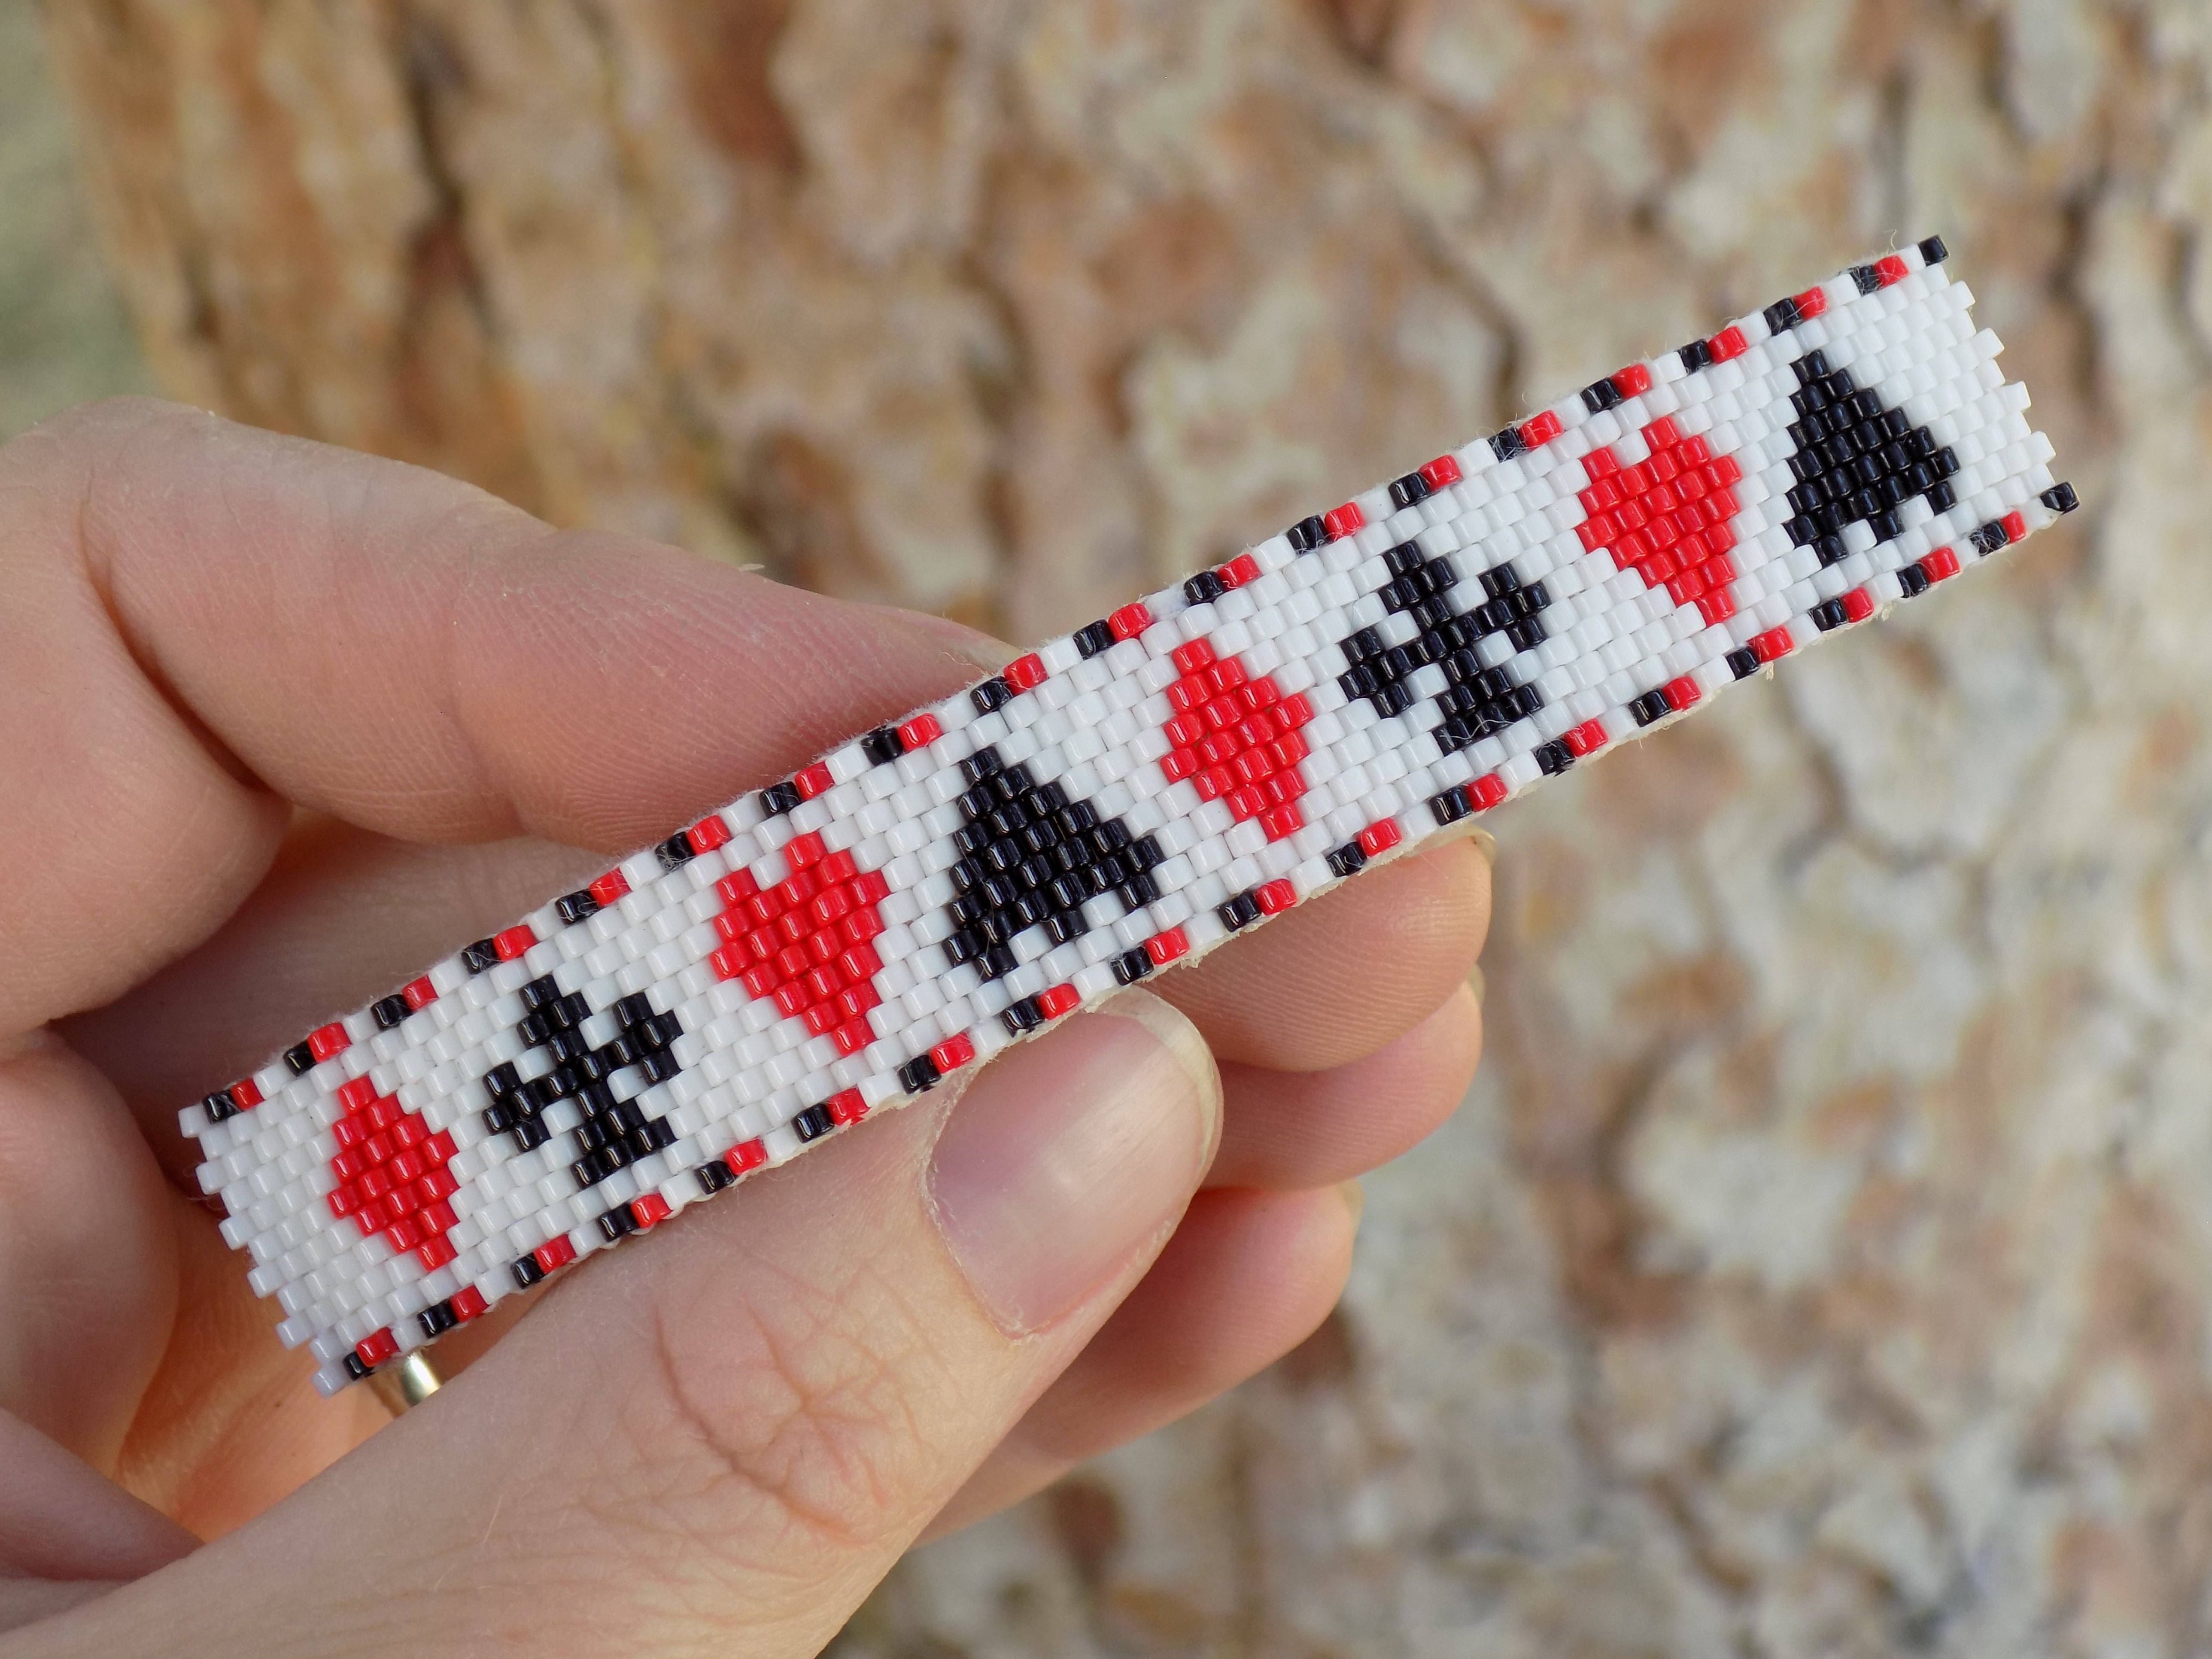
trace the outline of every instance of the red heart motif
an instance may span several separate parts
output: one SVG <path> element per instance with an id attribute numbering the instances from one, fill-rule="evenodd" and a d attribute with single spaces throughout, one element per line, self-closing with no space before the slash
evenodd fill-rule
<path id="1" fill-rule="evenodd" d="M 453 1260 L 456 1253 L 447 1237 L 457 1218 L 447 1201 L 459 1185 L 447 1168 L 457 1149 L 447 1132 L 432 1133 L 421 1115 L 406 1111 L 392 1096 L 379 1097 L 368 1076 L 352 1079 L 337 1091 L 346 1113 L 332 1128 L 339 1147 L 330 1167 L 340 1183 L 327 1197 L 332 1213 L 341 1219 L 351 1217 L 365 1237 L 381 1231 L 398 1255 L 413 1251 L 426 1271 L 434 1271 Z"/>
<path id="2" fill-rule="evenodd" d="M 1741 478 L 1741 468 L 1733 456 L 1713 457 L 1703 436 L 1683 436 L 1669 417 L 1661 416 L 1641 429 L 1650 452 L 1647 459 L 1625 467 L 1609 447 L 1595 448 L 1583 461 L 1589 483 L 1577 495 L 1589 515 L 1576 529 L 1585 550 L 1609 549 L 1618 568 L 1635 568 L 1650 587 L 1664 586 L 1677 605 L 1696 605 L 1707 625 L 1726 621 L 1735 611 L 1727 587 L 1738 574 L 1727 553 L 1736 543 L 1731 522 L 1740 507 L 1732 487 Z"/>
<path id="3" fill-rule="evenodd" d="M 877 908 L 890 890 L 880 872 L 858 870 L 848 852 L 827 852 L 818 833 L 796 835 L 782 849 L 792 873 L 764 890 L 748 870 L 738 869 L 716 884 L 727 908 L 713 921 L 725 944 L 708 959 L 718 977 L 740 980 L 751 997 L 773 1000 L 783 1015 L 802 1018 L 813 1036 L 832 1035 L 842 1054 L 852 1054 L 875 1040 L 866 1017 L 882 1000 L 872 982 L 882 964 L 871 943 L 885 927 Z"/>
<path id="4" fill-rule="evenodd" d="M 1313 718 L 1313 709 L 1303 695 L 1284 696 L 1270 675 L 1251 675 L 1237 655 L 1218 657 L 1208 641 L 1188 641 L 1172 654 L 1181 677 L 1166 689 L 1174 713 L 1164 729 L 1172 748 L 1160 763 L 1170 782 L 1189 778 L 1204 800 L 1224 799 L 1237 822 L 1258 819 L 1270 841 L 1282 840 L 1304 826 L 1297 802 L 1308 789 L 1298 764 L 1309 750 L 1298 730 Z"/>

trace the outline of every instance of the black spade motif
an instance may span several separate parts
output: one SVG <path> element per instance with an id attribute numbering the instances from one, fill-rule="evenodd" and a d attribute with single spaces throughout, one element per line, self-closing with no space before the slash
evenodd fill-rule
<path id="1" fill-rule="evenodd" d="M 489 1132 L 508 1133 L 520 1150 L 531 1150 L 550 1138 L 542 1114 L 558 1100 L 574 1099 L 583 1118 L 573 1133 L 578 1158 L 569 1165 L 580 1185 L 588 1189 L 626 1166 L 673 1143 L 675 1133 L 665 1120 L 647 1115 L 636 1099 L 617 1100 L 608 1080 L 616 1071 L 635 1066 L 649 1084 L 664 1082 L 681 1070 L 670 1046 L 684 1030 L 675 1014 L 656 1012 L 643 993 L 625 996 L 611 1010 L 619 1030 L 610 1040 L 594 1047 L 581 1029 L 595 1012 L 580 992 L 563 994 L 550 975 L 526 984 L 520 993 L 528 1012 L 515 1029 L 527 1045 L 544 1051 L 553 1064 L 546 1073 L 525 1082 L 512 1061 L 495 1066 L 483 1081 L 493 1103 L 481 1116 Z"/>
<path id="2" fill-rule="evenodd" d="M 1786 495 L 1792 515 L 1784 526 L 1794 544 L 1813 547 L 1825 568 L 1848 556 L 1841 535 L 1850 524 L 1869 523 L 1878 541 L 1892 539 L 1904 532 L 1899 509 L 1911 496 L 1920 495 L 1939 514 L 1956 504 L 1949 478 L 1960 470 L 1954 452 L 1936 443 L 1926 425 L 1913 426 L 1902 410 L 1887 404 L 1875 389 L 1859 386 L 1847 370 L 1831 368 L 1823 352 L 1814 349 L 1790 365 L 1801 386 L 1790 399 L 1799 418 L 1787 428 L 1796 447 L 1788 464 L 1795 483 Z"/>
<path id="3" fill-rule="evenodd" d="M 1504 634 L 1516 652 L 1532 649 L 1547 637 L 1540 614 L 1552 602 L 1542 582 L 1523 583 L 1509 560 L 1480 574 L 1482 603 L 1462 611 L 1454 593 L 1462 580 L 1451 556 L 1425 557 L 1418 544 L 1409 542 L 1389 550 L 1384 557 L 1392 579 L 1377 592 L 1389 612 L 1410 616 L 1419 632 L 1402 644 L 1389 644 L 1379 627 L 1364 628 L 1340 642 L 1348 667 L 1338 681 L 1348 697 L 1366 698 L 1381 715 L 1401 714 L 1414 701 L 1408 680 L 1418 669 L 1433 664 L 1442 666 L 1448 684 L 1434 700 L 1443 718 L 1433 732 L 1443 753 L 1451 754 L 1535 714 L 1544 704 L 1537 686 L 1516 681 L 1505 664 L 1486 668 L 1478 657 L 1477 643 L 1493 634 Z"/>
<path id="4" fill-rule="evenodd" d="M 1072 799 L 1058 782 L 1037 783 L 1023 764 L 1006 765 L 994 748 L 986 746 L 960 763 L 969 789 L 957 800 L 964 823 L 954 836 L 961 858 L 950 872 L 956 891 L 946 910 L 954 929 L 943 947 L 951 966 L 972 962 L 986 981 L 1001 977 L 1018 965 L 1012 941 L 1024 930 L 1042 925 L 1056 946 L 1079 939 L 1097 923 L 1085 915 L 1085 905 L 1112 893 L 1127 914 L 1158 899 L 1159 891 L 1150 872 L 1164 856 L 1154 837 L 1133 837 L 1119 818 L 1103 818 L 1087 800 Z"/>

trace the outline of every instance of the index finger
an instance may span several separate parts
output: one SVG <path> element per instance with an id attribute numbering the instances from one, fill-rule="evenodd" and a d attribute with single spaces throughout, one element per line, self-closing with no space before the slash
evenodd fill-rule
<path id="1" fill-rule="evenodd" d="M 416 468 L 260 432 L 167 404 L 134 399 L 74 411 L 0 450 L 0 774 L 18 786 L 0 793 L 0 1037 L 104 1001 L 210 933 L 261 878 L 298 805 L 409 840 L 471 840 L 523 833 L 615 852 L 665 832 L 667 823 L 799 763 L 854 731 L 975 678 L 980 665 L 952 625 L 841 605 L 624 536 L 556 530 L 471 487 Z"/>

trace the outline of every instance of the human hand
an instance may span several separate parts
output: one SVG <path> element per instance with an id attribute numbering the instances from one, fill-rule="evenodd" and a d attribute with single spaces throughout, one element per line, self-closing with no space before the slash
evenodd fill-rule
<path id="1" fill-rule="evenodd" d="M 1480 1012 L 1466 982 L 1488 919 L 1487 863 L 1466 841 L 1395 863 L 1048 1035 L 566 1278 L 479 1338 L 473 1363 L 428 1406 L 392 1424 L 368 1389 L 319 1401 L 198 1195 L 175 1109 L 337 1008 L 349 1007 L 706 807 L 998 665 L 990 641 L 943 621 L 828 601 L 629 538 L 552 529 L 473 489 L 416 470 L 137 401 L 77 410 L 0 449 L 0 1655 L 550 1652 L 812 1654 L 916 1536 L 978 1517 L 1228 1388 L 1294 1345 L 1324 1316 L 1346 1275 L 1358 1201 L 1339 1185 L 1426 1134 L 1461 1096 L 1480 1048 Z"/>

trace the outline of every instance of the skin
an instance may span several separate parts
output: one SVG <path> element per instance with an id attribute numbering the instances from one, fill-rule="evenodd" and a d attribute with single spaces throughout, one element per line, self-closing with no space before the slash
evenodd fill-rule
<path id="1" fill-rule="evenodd" d="M 1477 1063 L 1481 1014 L 1468 983 L 1488 922 L 1488 862 L 1472 838 L 1401 860 L 994 1063 L 580 1269 L 437 1352 L 465 1371 L 397 1423 L 365 1389 L 318 1401 L 198 1198 L 174 1110 L 335 1009 L 358 1006 L 433 958 L 687 819 L 998 665 L 1003 647 L 940 620 L 830 602 L 631 538 L 556 530 L 450 479 L 133 400 L 73 411 L 0 449 L 0 1654 L 813 1653 L 915 1539 L 979 1517 L 1236 1384 L 1306 1336 L 1340 1293 L 1358 1218 L 1355 1176 L 1414 1145 L 1451 1110 Z"/>

